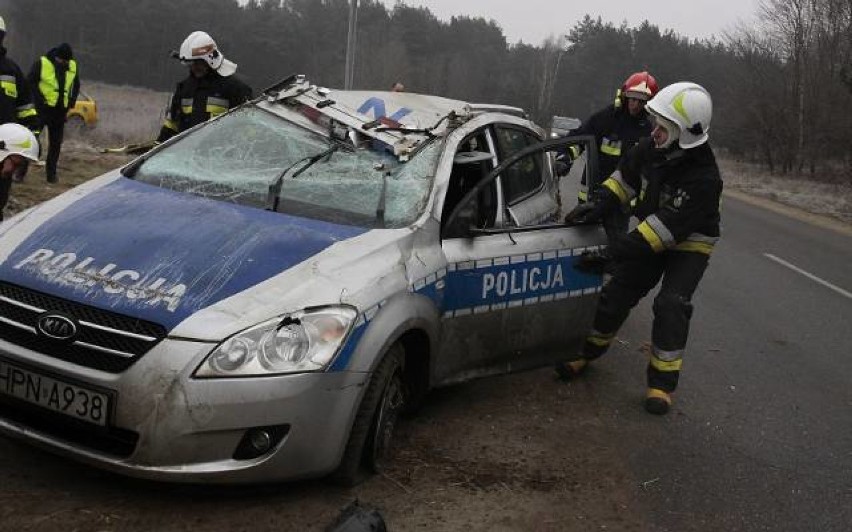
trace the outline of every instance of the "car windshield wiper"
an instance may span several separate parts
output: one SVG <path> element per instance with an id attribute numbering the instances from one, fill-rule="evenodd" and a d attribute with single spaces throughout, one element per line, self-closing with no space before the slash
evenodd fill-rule
<path id="1" fill-rule="evenodd" d="M 269 187 L 268 210 L 276 212 L 279 204 L 281 191 L 283 184 L 284 177 L 295 167 L 302 163 L 306 163 L 294 173 L 291 178 L 294 179 L 320 160 L 341 149 L 341 144 L 334 143 L 323 151 L 314 155 L 305 157 L 298 160 L 287 167 L 277 176 L 275 180 Z"/>
<path id="2" fill-rule="evenodd" d="M 147 161 L 146 155 L 142 155 L 120 170 L 121 175 L 131 179 L 135 179 L 135 176 L 140 167 Z"/>

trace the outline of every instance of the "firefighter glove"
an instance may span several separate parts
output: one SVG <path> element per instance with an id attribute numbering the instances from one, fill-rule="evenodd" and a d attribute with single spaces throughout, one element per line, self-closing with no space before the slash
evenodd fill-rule
<path id="1" fill-rule="evenodd" d="M 599 251 L 587 251 L 582 253 L 575 266 L 575 269 L 582 272 L 597 275 L 602 275 L 606 269 L 607 265 L 612 259 L 607 249 Z"/>
<path id="2" fill-rule="evenodd" d="M 599 204 L 595 202 L 585 202 L 579 204 L 566 215 L 565 220 L 566 225 L 588 224 L 600 221 L 603 215 L 603 210 Z"/>

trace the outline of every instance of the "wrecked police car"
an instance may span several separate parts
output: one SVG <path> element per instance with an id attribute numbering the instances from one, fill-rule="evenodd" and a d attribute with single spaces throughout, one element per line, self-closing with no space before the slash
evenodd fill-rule
<path id="1" fill-rule="evenodd" d="M 417 406 L 431 387 L 553 363 L 577 347 L 590 324 L 602 278 L 573 268 L 581 253 L 606 243 L 600 226 L 564 227 L 560 197 L 574 197 L 552 173 L 550 152 L 571 142 L 588 146 L 589 138 L 540 142 L 545 134 L 518 109 L 405 93 L 325 90 L 298 76 L 267 90 L 264 96 L 166 142 L 121 169 L 95 179 L 0 225 L 0 432 L 96 466 L 136 477 L 185 482 L 253 482 L 333 475 L 350 484 L 382 466 L 398 415 Z"/>

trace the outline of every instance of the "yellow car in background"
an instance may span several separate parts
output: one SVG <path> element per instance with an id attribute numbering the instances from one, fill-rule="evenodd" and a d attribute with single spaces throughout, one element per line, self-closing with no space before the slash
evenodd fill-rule
<path id="1" fill-rule="evenodd" d="M 98 114 L 97 105 L 94 99 L 81 91 L 74 106 L 69 109 L 66 118 L 67 126 L 83 129 L 89 129 L 94 127 L 98 121 Z"/>

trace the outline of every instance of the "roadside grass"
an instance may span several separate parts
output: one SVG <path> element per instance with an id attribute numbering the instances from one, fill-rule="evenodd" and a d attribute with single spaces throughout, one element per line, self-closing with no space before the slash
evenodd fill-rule
<path id="1" fill-rule="evenodd" d="M 83 91 L 97 102 L 99 119 L 97 125 L 92 128 L 84 128 L 78 133 L 70 131 L 71 135 L 63 145 L 63 149 L 67 148 L 84 151 L 91 148 L 118 147 L 131 143 L 137 143 L 153 139 L 157 136 L 170 98 L 170 94 L 137 87 L 112 85 L 96 82 L 89 82 L 84 85 Z"/>
<path id="2" fill-rule="evenodd" d="M 76 150 L 65 152 L 61 156 L 57 173 L 59 182 L 54 184 L 47 183 L 44 167 L 31 166 L 24 182 L 13 184 L 8 204 L 4 210 L 6 220 L 12 215 L 59 195 L 93 178 L 125 164 L 133 158 L 127 156 L 112 154 L 107 155 L 98 153 L 94 150 L 89 149 L 80 151 Z"/>
<path id="3" fill-rule="evenodd" d="M 57 172 L 59 181 L 56 185 L 46 183 L 44 167 L 32 166 L 24 183 L 14 183 L 5 213 L 7 217 L 60 194 L 90 179 L 127 163 L 132 158 L 124 155 L 99 153 L 99 148 L 119 147 L 152 139 L 158 135 L 170 94 L 132 86 L 119 86 L 96 82 L 85 82 L 82 90 L 97 102 L 99 121 L 94 127 L 77 130 L 71 127 L 67 128 Z M 46 133 L 42 137 L 42 159 L 46 153 Z"/>
<path id="4" fill-rule="evenodd" d="M 847 223 L 852 223 L 852 185 L 816 182 L 803 177 L 799 178 L 772 174 L 761 166 L 722 158 L 719 162 L 725 188 L 737 190 L 751 195 L 765 198 L 812 213 L 831 217 Z"/>

